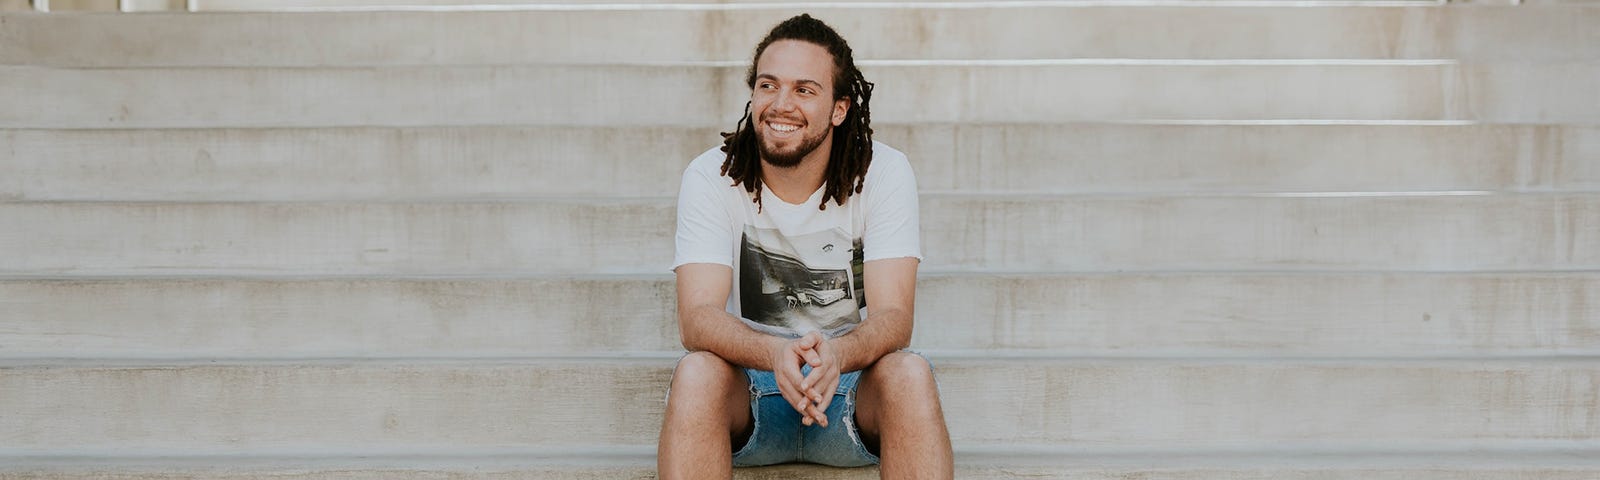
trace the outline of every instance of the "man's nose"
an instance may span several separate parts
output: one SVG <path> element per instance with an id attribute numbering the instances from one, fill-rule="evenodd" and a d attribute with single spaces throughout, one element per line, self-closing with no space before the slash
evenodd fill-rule
<path id="1" fill-rule="evenodd" d="M 786 90 L 780 90 L 772 105 L 772 109 L 780 111 L 786 111 L 794 109 L 795 105 L 793 92 Z"/>

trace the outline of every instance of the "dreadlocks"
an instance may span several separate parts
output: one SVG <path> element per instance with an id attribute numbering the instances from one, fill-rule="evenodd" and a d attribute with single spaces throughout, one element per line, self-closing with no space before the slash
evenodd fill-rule
<path id="1" fill-rule="evenodd" d="M 805 13 L 780 23 L 758 44 L 746 78 L 747 86 L 754 90 L 756 77 L 756 63 L 769 45 L 778 40 L 800 40 L 826 48 L 834 60 L 834 99 L 849 99 L 851 103 L 843 123 L 832 128 L 833 140 L 824 177 L 825 196 L 818 209 L 825 210 L 829 199 L 842 206 L 851 195 L 862 191 L 864 179 L 872 158 L 872 148 L 869 103 L 874 84 L 866 81 L 854 62 L 851 48 L 837 32 L 824 23 Z M 754 123 L 748 102 L 744 114 L 733 132 L 723 132 L 724 142 L 721 150 L 727 154 L 720 173 L 733 179 L 733 186 L 743 185 L 753 196 L 759 212 L 761 205 L 761 163 Z"/>

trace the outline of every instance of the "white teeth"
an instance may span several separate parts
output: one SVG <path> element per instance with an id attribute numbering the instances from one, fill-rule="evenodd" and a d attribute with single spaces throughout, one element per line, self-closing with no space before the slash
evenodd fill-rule
<path id="1" fill-rule="evenodd" d="M 777 131 L 782 132 L 790 132 L 798 129 L 798 126 L 768 123 L 769 127 Z"/>

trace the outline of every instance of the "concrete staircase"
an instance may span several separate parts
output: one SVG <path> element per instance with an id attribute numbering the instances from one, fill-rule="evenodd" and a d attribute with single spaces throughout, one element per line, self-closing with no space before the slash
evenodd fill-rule
<path id="1" fill-rule="evenodd" d="M 962 479 L 1600 479 L 1600 4 L 1577 1 L 1491 7 L 1424 2 L 1110 1 L 1034 2 L 833 3 L 806 10 L 841 29 L 876 84 L 877 137 L 908 152 L 921 182 L 925 253 L 914 344 L 937 363 Z M 674 196 L 682 167 L 732 124 L 747 92 L 738 80 L 756 40 L 797 5 L 755 1 L 723 4 L 536 4 L 475 10 L 292 13 L 0 13 L 0 369 L 0 479 L 652 479 L 663 390 L 679 352 L 670 265 Z M 876 470 L 791 466 L 737 471 L 738 479 L 876 479 Z"/>

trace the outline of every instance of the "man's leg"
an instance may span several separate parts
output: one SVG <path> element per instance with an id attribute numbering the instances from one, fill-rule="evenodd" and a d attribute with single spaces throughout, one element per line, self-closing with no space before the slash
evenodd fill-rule
<path id="1" fill-rule="evenodd" d="M 858 385 L 855 418 L 864 440 L 869 445 L 877 444 L 881 463 L 880 471 L 882 479 L 952 479 L 954 466 L 950 440 L 931 367 L 923 357 L 912 353 L 897 352 L 887 355 L 862 372 Z"/>
<path id="2" fill-rule="evenodd" d="M 748 438 L 752 426 L 749 381 L 741 369 L 708 352 L 696 352 L 683 357 L 674 373 L 667 407 L 658 447 L 658 473 L 661 480 L 694 479 L 728 479 L 732 477 L 732 442 Z"/>

